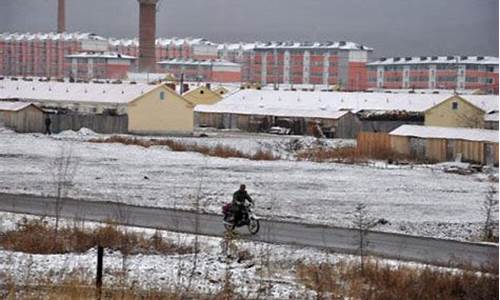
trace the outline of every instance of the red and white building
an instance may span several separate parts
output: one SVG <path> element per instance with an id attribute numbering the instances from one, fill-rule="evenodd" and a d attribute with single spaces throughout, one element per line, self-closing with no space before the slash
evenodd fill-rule
<path id="1" fill-rule="evenodd" d="M 367 64 L 368 72 L 368 87 L 372 89 L 429 89 L 434 90 L 438 89 L 455 90 L 461 91 L 466 90 L 480 90 L 487 93 L 493 93 L 498 94 L 498 83 L 499 61 L 498 57 L 482 56 L 424 56 L 420 57 L 402 57 L 382 58 L 378 60 Z"/>
<path id="2" fill-rule="evenodd" d="M 91 33 L 2 33 L 0 36 L 0 74 L 10 76 L 37 76 L 62 78 L 65 74 L 66 56 L 72 54 L 88 51 L 108 51 L 108 41 L 104 38 Z"/>
<path id="3" fill-rule="evenodd" d="M 370 53 L 374 49 L 351 42 L 339 41 L 341 42 L 312 43 L 286 42 L 273 42 L 257 44 L 254 48 L 250 63 L 251 80 L 263 84 L 301 84 L 324 85 L 335 85 L 343 90 L 354 91 L 365 90 L 367 86 L 366 64 Z"/>
<path id="4" fill-rule="evenodd" d="M 66 55 L 67 62 L 65 65 L 65 77 L 69 77 L 78 80 L 105 79 L 127 79 L 127 73 L 136 68 L 136 57 L 132 56 L 124 55 L 114 52 L 98 52 L 90 51 L 76 54 Z"/>
<path id="5" fill-rule="evenodd" d="M 217 58 L 217 45 L 203 38 L 157 38 L 155 43 L 156 47 L 155 53 L 157 62 L 167 59 L 191 59 L 195 58 L 200 60 L 205 59 L 213 59 Z M 138 57 L 139 53 L 139 43 L 138 39 L 109 39 L 109 50 L 115 52 L 131 56 Z M 208 50 L 215 47 L 215 52 Z"/>
<path id="6" fill-rule="evenodd" d="M 158 62 L 159 67 L 161 72 L 173 74 L 176 78 L 180 78 L 183 73 L 185 81 L 233 82 L 241 82 L 241 66 L 238 64 L 223 60 L 195 60 L 172 59 L 168 60 L 165 60 Z"/>

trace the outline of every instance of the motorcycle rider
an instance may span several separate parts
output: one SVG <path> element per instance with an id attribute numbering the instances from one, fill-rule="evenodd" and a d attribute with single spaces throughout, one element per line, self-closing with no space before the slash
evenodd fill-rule
<path id="1" fill-rule="evenodd" d="M 246 214 L 246 209 L 244 205 L 245 201 L 249 201 L 251 204 L 255 204 L 247 192 L 246 190 L 246 186 L 245 184 L 241 184 L 239 189 L 233 194 L 232 208 L 234 219 L 234 223 L 235 227 L 242 219 L 245 212 Z"/>

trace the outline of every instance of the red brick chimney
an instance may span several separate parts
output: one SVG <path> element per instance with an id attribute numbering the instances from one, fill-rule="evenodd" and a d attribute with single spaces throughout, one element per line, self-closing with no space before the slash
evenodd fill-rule
<path id="1" fill-rule="evenodd" d="M 58 15 L 57 32 L 60 33 L 64 32 L 66 31 L 65 20 L 65 0 L 58 0 Z"/>
<path id="2" fill-rule="evenodd" d="M 140 5 L 139 20 L 139 72 L 154 72 L 156 64 L 155 44 L 156 36 L 156 7 L 158 0 L 138 0 Z"/>

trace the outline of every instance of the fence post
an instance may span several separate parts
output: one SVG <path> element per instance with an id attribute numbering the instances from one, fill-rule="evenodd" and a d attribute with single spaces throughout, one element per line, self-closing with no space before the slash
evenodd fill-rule
<path id="1" fill-rule="evenodd" d="M 103 246 L 98 245 L 97 258 L 97 263 L 96 282 L 97 296 L 96 298 L 100 300 L 101 299 L 102 287 L 102 283 L 103 263 L 103 256 L 104 252 L 103 250 Z"/>

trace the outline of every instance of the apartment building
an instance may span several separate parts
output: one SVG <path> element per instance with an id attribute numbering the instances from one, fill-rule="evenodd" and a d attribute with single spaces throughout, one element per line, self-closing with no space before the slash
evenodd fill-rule
<path id="1" fill-rule="evenodd" d="M 374 49 L 352 42 L 341 41 L 339 42 L 313 43 L 305 42 L 272 42 L 256 45 L 250 62 L 251 68 L 250 72 L 253 81 L 263 84 L 303 84 L 326 85 L 336 85 L 339 89 L 355 91 L 367 89 L 367 80 L 366 65 L 369 55 Z"/>
<path id="2" fill-rule="evenodd" d="M 213 60 L 177 59 L 171 59 L 169 60 L 165 60 L 158 62 L 160 72 L 169 73 L 180 79 L 182 73 L 186 81 L 198 81 L 202 82 L 206 81 L 213 82 L 241 82 L 241 65 L 224 60 L 217 59 Z"/>
<path id="3" fill-rule="evenodd" d="M 368 76 L 368 87 L 374 89 L 423 89 L 472 90 L 479 90 L 483 92 L 498 94 L 498 66 L 499 62 L 498 57 L 484 56 L 422 56 L 420 57 L 400 57 L 382 58 L 378 60 L 367 64 Z"/>

